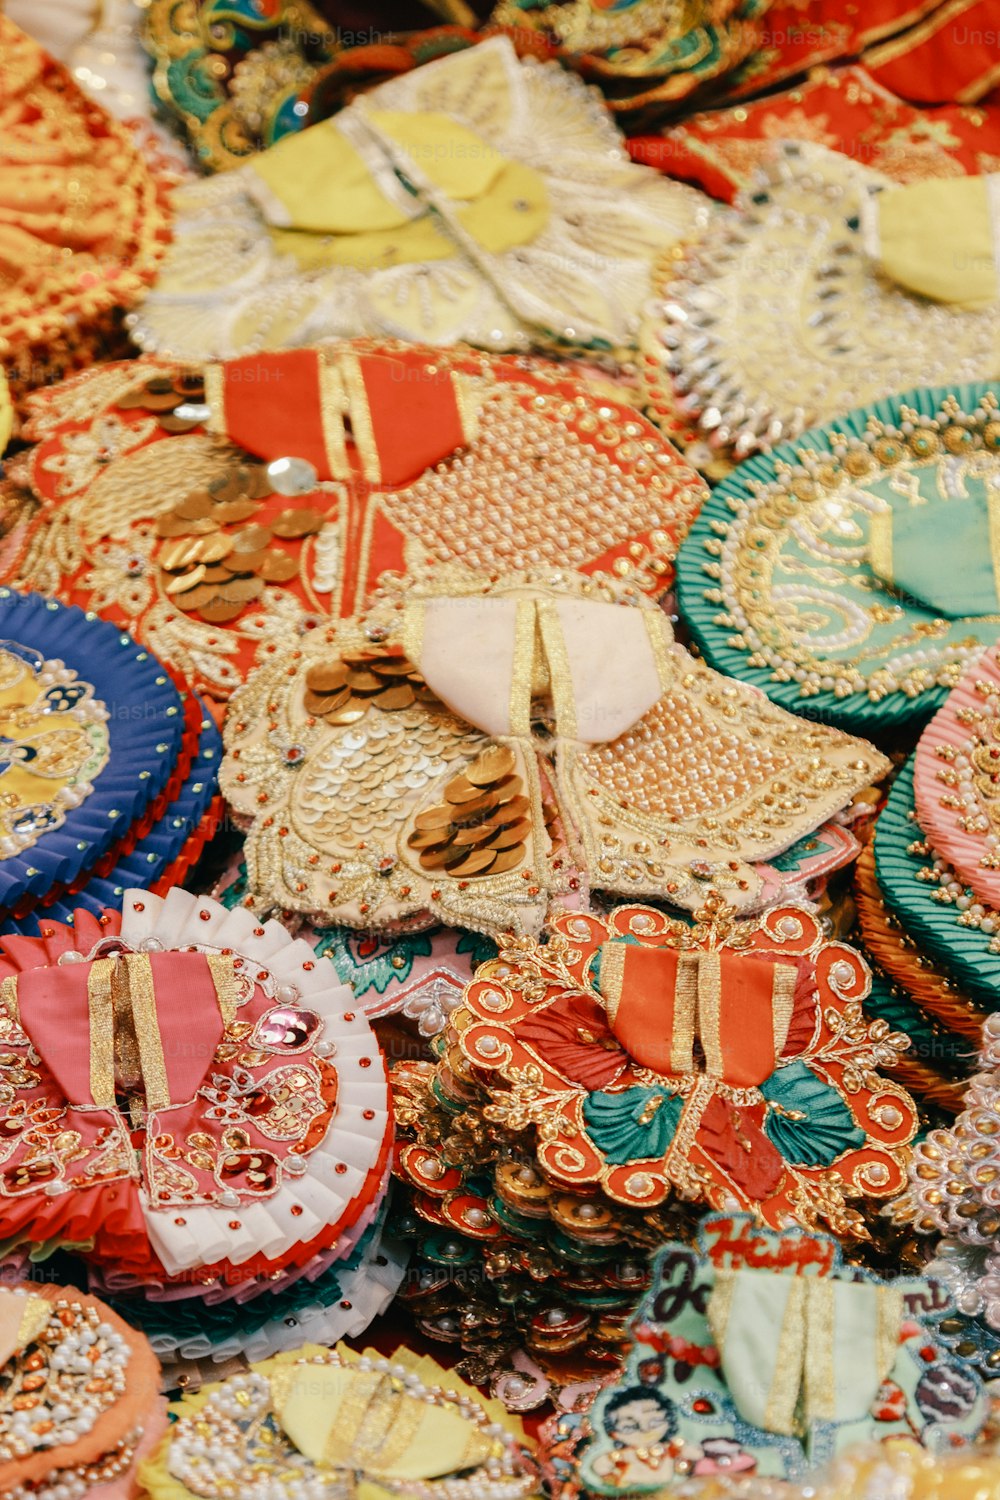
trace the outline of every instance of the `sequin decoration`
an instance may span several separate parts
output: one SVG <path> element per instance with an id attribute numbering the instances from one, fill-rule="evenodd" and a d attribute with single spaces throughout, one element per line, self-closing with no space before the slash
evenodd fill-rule
<path id="1" fill-rule="evenodd" d="M 990 516 L 1000 456 L 1000 405 L 993 387 L 978 385 L 915 391 L 848 414 L 765 457 L 751 458 L 718 487 L 694 524 L 678 559 L 681 611 L 707 659 L 720 670 L 763 688 L 775 701 L 860 733 L 927 720 L 996 632 L 997 601 Z M 961 538 L 963 564 L 950 554 Z"/>

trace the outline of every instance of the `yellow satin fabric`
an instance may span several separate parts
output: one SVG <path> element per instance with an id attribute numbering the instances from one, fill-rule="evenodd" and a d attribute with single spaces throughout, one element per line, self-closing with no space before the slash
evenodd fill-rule
<path id="1" fill-rule="evenodd" d="M 377 168 L 333 120 L 284 138 L 246 168 L 253 192 L 269 225 L 276 250 L 293 255 L 305 270 L 336 264 L 375 269 L 449 258 L 457 252 L 454 244 L 427 200 L 446 200 L 457 225 L 482 249 L 495 255 L 535 240 L 548 224 L 549 206 L 544 180 L 534 169 L 505 157 L 481 137 L 443 114 L 369 110 L 364 115 Z M 394 161 L 404 176 L 412 168 L 414 180 L 411 194 L 392 170 Z"/>
<path id="2" fill-rule="evenodd" d="M 13 409 L 8 384 L 5 376 L 0 371 L 0 455 L 5 450 L 11 435 L 13 423 Z"/>
<path id="3" fill-rule="evenodd" d="M 878 255 L 883 271 L 903 288 L 936 301 L 971 308 L 988 306 L 998 300 L 997 260 L 987 178 L 974 176 L 955 179 L 930 180 L 883 191 L 876 200 Z"/>
<path id="4" fill-rule="evenodd" d="M 453 1409 L 433 1407 L 410 1396 L 393 1379 L 376 1371 L 360 1371 L 356 1366 L 308 1365 L 279 1368 L 271 1377 L 272 1402 L 282 1427 L 297 1449 L 313 1462 L 341 1470 L 364 1472 L 371 1478 L 389 1481 L 428 1480 L 482 1465 L 493 1455 L 494 1445 Z"/>

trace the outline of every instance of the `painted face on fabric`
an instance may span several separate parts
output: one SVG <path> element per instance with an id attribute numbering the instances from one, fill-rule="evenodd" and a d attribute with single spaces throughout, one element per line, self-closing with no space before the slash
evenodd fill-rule
<path id="1" fill-rule="evenodd" d="M 666 1441 L 674 1430 L 672 1421 L 659 1402 L 651 1398 L 638 1396 L 635 1400 L 621 1405 L 608 1416 L 606 1423 L 610 1436 L 628 1446 L 643 1447 Z"/>

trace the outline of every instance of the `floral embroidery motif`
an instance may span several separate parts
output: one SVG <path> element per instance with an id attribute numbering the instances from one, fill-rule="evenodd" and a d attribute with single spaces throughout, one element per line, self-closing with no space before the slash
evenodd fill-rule
<path id="1" fill-rule="evenodd" d="M 798 908 L 779 908 L 759 920 L 734 924 L 715 897 L 699 915 L 694 931 L 649 909 L 625 906 L 606 919 L 570 914 L 555 919 L 548 943 L 502 938 L 500 957 L 481 969 L 447 1035 L 490 1096 L 482 1114 L 507 1132 L 535 1131 L 538 1162 L 545 1175 L 572 1192 L 598 1183 L 611 1200 L 626 1207 L 657 1207 L 675 1192 L 720 1206 L 735 1199 L 777 1226 L 791 1213 L 803 1223 L 829 1222 L 838 1233 L 865 1234 L 860 1215 L 846 1200 L 865 1194 L 883 1198 L 903 1184 L 916 1113 L 907 1094 L 874 1071 L 892 1063 L 905 1041 L 882 1022 L 866 1023 L 860 1009 L 871 979 L 859 955 L 843 945 L 824 943 L 817 921 Z M 453 1091 L 451 1068 L 438 1074 L 445 1097 Z"/>
<path id="2" fill-rule="evenodd" d="M 302 913 L 317 923 L 380 927 L 429 912 L 452 925 L 492 931 L 539 929 L 549 897 L 583 887 L 663 897 L 694 907 L 710 882 L 743 908 L 761 902 L 763 861 L 843 807 L 886 763 L 869 746 L 776 711 L 764 697 L 716 675 L 673 642 L 663 613 L 635 597 L 565 573 L 557 585 L 530 575 L 476 582 L 429 570 L 408 581 L 386 579 L 378 605 L 361 617 L 309 633 L 298 648 L 258 669 L 232 701 L 220 784 L 236 810 L 251 823 L 245 849 L 253 903 Z M 490 702 L 517 705 L 517 716 L 484 708 L 489 693 L 462 687 L 461 651 L 446 647 L 416 675 L 405 651 L 423 651 L 417 637 L 426 619 L 449 640 L 464 618 L 505 642 Z M 596 673 L 589 644 L 599 627 L 607 646 L 601 670 L 604 695 L 644 656 L 645 699 L 627 698 L 612 715 L 596 703 Z M 535 609 L 546 623 L 541 637 L 523 627 Z M 364 667 L 372 640 L 380 644 L 379 670 Z M 571 687 L 590 673 L 589 699 Z M 612 648 L 622 671 L 608 669 Z M 575 657 L 575 677 L 561 661 Z M 781 876 L 768 872 L 776 895 Z"/>
<path id="3" fill-rule="evenodd" d="M 326 431 L 342 432 L 342 476 L 321 480 L 295 500 L 272 490 L 266 467 L 253 457 L 276 436 L 267 421 L 249 420 L 243 447 L 216 435 L 200 372 L 157 360 L 104 368 L 34 395 L 25 435 L 38 445 L 10 462 L 9 478 L 32 493 L 42 506 L 14 563 L 19 584 L 109 613 L 200 689 L 225 699 L 255 664 L 290 646 L 320 618 L 349 614 L 366 603 L 381 574 L 403 572 L 428 560 L 488 572 L 529 566 L 532 559 L 615 578 L 657 597 L 669 585 L 678 538 L 704 494 L 701 482 L 649 423 L 620 401 L 604 400 L 557 369 L 467 352 L 425 351 L 389 342 L 359 341 L 316 366 L 320 392 L 344 381 L 344 367 L 385 368 L 388 357 L 400 363 L 396 398 L 429 362 L 448 382 L 443 418 L 427 427 L 443 444 L 439 457 L 404 478 L 373 484 L 355 439 L 374 415 L 385 458 L 396 461 L 393 418 L 382 408 L 393 396 L 343 398 Z M 231 408 L 249 383 L 237 364 L 215 368 Z M 275 354 L 267 367 L 279 381 L 292 355 Z M 546 459 L 545 506 L 539 509 L 538 463 Z M 580 523 L 580 487 L 589 494 L 587 525 Z M 497 501 L 504 505 L 507 523 L 496 525 Z M 448 425 L 457 410 L 465 426 Z"/>

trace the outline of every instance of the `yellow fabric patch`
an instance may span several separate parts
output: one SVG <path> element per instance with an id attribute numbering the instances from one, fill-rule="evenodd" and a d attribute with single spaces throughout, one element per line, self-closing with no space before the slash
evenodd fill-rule
<path id="1" fill-rule="evenodd" d="M 363 116 L 375 132 L 399 148 L 420 176 L 430 181 L 450 198 L 470 201 L 480 197 L 489 190 L 509 160 L 480 135 L 444 114 L 432 112 L 388 111 L 367 109 Z"/>
<path id="2" fill-rule="evenodd" d="M 544 231 L 549 219 L 548 194 L 542 177 L 528 166 L 510 161 L 504 167 L 485 196 L 457 212 L 456 216 L 463 229 L 485 250 L 492 254 L 501 254 L 517 246 L 532 242 Z"/>
<path id="3" fill-rule="evenodd" d="M 887 190 L 878 195 L 875 206 L 878 224 L 878 258 L 885 273 L 904 289 L 940 302 L 971 308 L 987 306 L 998 299 L 997 267 L 988 183 L 985 177 L 969 177 L 957 179 L 931 180 Z"/>
<path id="4" fill-rule="evenodd" d="M 251 189 L 267 221 L 277 228 L 292 228 L 325 234 L 347 234 L 397 228 L 407 223 L 411 215 L 403 204 L 392 201 L 378 185 L 368 163 L 334 122 L 326 122 L 286 137 L 254 159 L 247 171 Z"/>
<path id="5" fill-rule="evenodd" d="M 455 255 L 455 247 L 428 214 L 392 229 L 346 234 L 319 235 L 292 230 L 271 229 L 272 242 L 278 254 L 293 254 L 302 270 L 320 270 L 327 266 L 351 266 L 363 269 L 385 269 L 397 265 L 449 259 Z"/>

